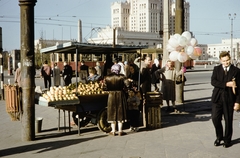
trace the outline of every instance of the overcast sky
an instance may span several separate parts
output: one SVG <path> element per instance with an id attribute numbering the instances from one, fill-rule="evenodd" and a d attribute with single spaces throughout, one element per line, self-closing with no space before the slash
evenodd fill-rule
<path id="1" fill-rule="evenodd" d="M 77 39 L 78 20 L 82 19 L 83 39 L 87 39 L 92 36 L 96 35 L 96 31 L 90 31 L 94 28 L 104 27 L 111 24 L 111 12 L 110 8 L 112 2 L 116 2 L 118 0 L 69 0 L 71 1 L 63 0 L 38 0 L 35 6 L 35 39 L 43 38 L 48 39 L 64 40 Z M 188 0 L 190 3 L 190 31 L 192 31 L 199 44 L 210 44 L 221 43 L 221 39 L 229 39 L 231 36 L 231 21 L 229 18 L 228 13 L 232 14 L 237 13 L 236 17 L 233 21 L 233 38 L 240 38 L 240 0 Z M 9 51 L 15 49 L 20 49 L 20 9 L 18 0 L 0 0 L 0 27 L 2 27 L 3 50 Z"/>

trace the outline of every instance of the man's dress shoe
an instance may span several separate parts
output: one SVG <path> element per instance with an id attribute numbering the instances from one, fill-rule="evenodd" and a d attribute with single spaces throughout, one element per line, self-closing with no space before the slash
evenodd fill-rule
<path id="1" fill-rule="evenodd" d="M 221 144 L 221 140 L 217 139 L 216 139 L 214 143 L 214 146 L 220 146 Z"/>
<path id="2" fill-rule="evenodd" d="M 223 147 L 226 148 L 230 147 L 231 145 L 231 143 L 229 142 L 224 142 Z"/>

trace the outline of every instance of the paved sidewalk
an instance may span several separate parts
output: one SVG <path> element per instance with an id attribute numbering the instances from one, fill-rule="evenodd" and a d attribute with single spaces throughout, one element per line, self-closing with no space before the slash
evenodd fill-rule
<path id="1" fill-rule="evenodd" d="M 184 88 L 184 93 L 185 103 L 182 105 L 178 105 L 178 109 L 180 109 L 181 113 L 165 113 L 165 105 L 161 108 L 162 119 L 162 128 L 150 130 L 141 127 L 138 133 L 132 133 L 125 130 L 128 134 L 124 136 L 109 136 L 103 132 L 99 131 L 96 126 L 82 127 L 80 137 L 77 133 L 77 127 L 72 127 L 72 133 L 64 133 L 64 128 L 57 132 L 57 121 L 58 111 L 52 108 L 35 105 L 36 117 L 43 117 L 42 133 L 36 133 L 36 141 L 23 142 L 21 138 L 23 132 L 20 121 L 12 122 L 5 109 L 5 101 L 0 101 L 0 134 L 0 157 L 19 158 L 23 157 L 36 158 L 40 158 L 47 157 L 51 158 L 56 157 L 63 158 L 67 157 L 76 158 L 234 158 L 239 157 L 240 139 L 240 129 L 239 125 L 240 117 L 240 113 L 234 113 L 234 119 L 233 146 L 227 149 L 220 146 L 216 148 L 213 144 L 215 137 L 215 133 L 211 118 L 211 105 L 210 98 L 212 90 L 210 83 L 192 83 L 188 81 Z M 61 120 L 63 120 L 63 114 L 61 111 Z M 60 126 L 64 127 L 62 121 Z"/>

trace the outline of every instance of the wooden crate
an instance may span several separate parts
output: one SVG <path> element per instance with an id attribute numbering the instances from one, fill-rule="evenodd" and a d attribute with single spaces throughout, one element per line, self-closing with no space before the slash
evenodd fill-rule
<path id="1" fill-rule="evenodd" d="M 154 106 L 156 107 L 146 107 L 146 126 L 148 129 L 152 129 L 161 128 L 161 110 L 160 106 L 158 107 Z"/>
<path id="2" fill-rule="evenodd" d="M 6 103 L 6 110 L 7 112 L 10 116 L 12 121 L 20 121 L 20 116 L 22 113 L 22 105 L 20 100 L 21 96 L 20 88 L 16 85 L 5 84 L 4 87 L 4 91 Z"/>
<path id="3" fill-rule="evenodd" d="M 157 107 L 163 105 L 162 93 L 160 92 L 147 92 L 145 100 L 146 102 L 146 107 L 154 107 L 152 106 Z"/>

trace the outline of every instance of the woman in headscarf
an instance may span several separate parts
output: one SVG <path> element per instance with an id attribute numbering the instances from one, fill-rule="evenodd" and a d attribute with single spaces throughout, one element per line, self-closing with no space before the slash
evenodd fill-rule
<path id="1" fill-rule="evenodd" d="M 114 64 L 111 68 L 112 73 L 106 76 L 104 82 L 104 89 L 108 91 L 109 91 L 108 101 L 107 112 L 107 119 L 110 124 L 111 122 L 111 127 L 112 129 L 109 135 L 115 136 L 116 134 L 116 123 L 118 123 L 118 135 L 121 136 L 127 134 L 122 130 L 123 124 L 127 119 L 126 109 L 127 109 L 126 95 L 124 89 L 125 91 L 128 86 L 129 88 L 129 82 L 125 76 L 121 74 L 119 74 L 121 70 L 121 66 L 118 64 Z"/>

